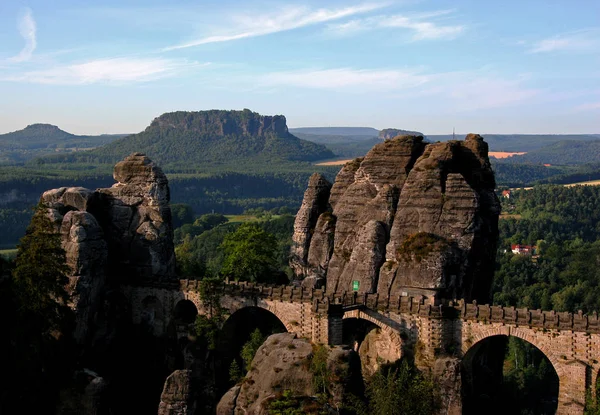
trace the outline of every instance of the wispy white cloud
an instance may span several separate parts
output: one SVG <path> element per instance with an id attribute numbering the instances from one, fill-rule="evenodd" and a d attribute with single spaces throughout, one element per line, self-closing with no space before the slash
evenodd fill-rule
<path id="1" fill-rule="evenodd" d="M 596 102 L 591 102 L 579 105 L 580 106 L 575 107 L 575 111 L 577 112 L 588 111 L 600 111 L 600 101 Z"/>
<path id="2" fill-rule="evenodd" d="M 415 87 L 426 83 L 429 78 L 425 75 L 421 75 L 416 71 L 384 70 L 359 70 L 348 68 L 338 68 L 334 69 L 280 72 L 267 74 L 260 83 L 273 86 L 290 86 L 307 88 L 343 90 L 350 89 L 355 92 L 362 91 L 385 90 L 395 90 Z"/>
<path id="3" fill-rule="evenodd" d="M 535 42 L 530 49 L 531 54 L 532 53 L 565 52 L 592 52 L 600 50 L 600 28 L 591 28 L 561 34 Z"/>
<path id="4" fill-rule="evenodd" d="M 19 31 L 25 41 L 25 45 L 19 54 L 8 59 L 13 62 L 21 62 L 29 60 L 37 46 L 36 35 L 36 24 L 32 14 L 32 10 L 30 8 L 26 8 L 18 23 Z"/>
<path id="5" fill-rule="evenodd" d="M 381 28 L 402 28 L 412 31 L 412 40 L 448 39 L 454 39 L 465 31 L 466 25 L 446 24 L 440 18 L 454 13 L 454 10 L 439 10 L 425 13 L 411 14 L 381 15 L 347 21 L 337 24 L 330 24 L 328 28 L 331 32 L 342 35 Z"/>
<path id="6" fill-rule="evenodd" d="M 117 84 L 122 84 L 151 81 L 174 76 L 187 69 L 194 67 L 209 65 L 208 63 L 202 64 L 180 60 L 157 58 L 113 58 L 93 60 L 81 63 L 59 66 L 47 69 L 30 71 L 21 74 L 4 77 L 3 80 L 8 81 L 63 85 L 81 85 L 102 83 Z"/>
<path id="7" fill-rule="evenodd" d="M 334 9 L 319 8 L 315 10 L 305 7 L 289 7 L 268 15 L 238 15 L 233 18 L 233 25 L 238 30 L 230 32 L 208 35 L 188 42 L 165 48 L 164 51 L 187 48 L 205 44 L 230 41 L 266 35 L 300 28 L 312 25 L 333 21 L 352 16 L 367 13 L 382 8 L 386 4 L 367 3 L 349 7 Z"/>
<path id="8" fill-rule="evenodd" d="M 304 70 L 270 73 L 261 77 L 258 83 L 263 86 L 281 88 L 296 87 L 354 93 L 378 93 L 385 92 L 388 97 L 395 94 L 407 98 L 422 98 L 431 99 L 438 103 L 445 102 L 447 107 L 455 110 L 466 111 L 512 106 L 531 100 L 543 92 L 526 86 L 527 77 L 519 77 L 510 80 L 486 70 L 461 72 L 435 73 L 427 73 L 421 68 L 401 70 L 386 69 L 382 70 L 374 69 L 370 70 L 345 68 L 318 70 Z"/>

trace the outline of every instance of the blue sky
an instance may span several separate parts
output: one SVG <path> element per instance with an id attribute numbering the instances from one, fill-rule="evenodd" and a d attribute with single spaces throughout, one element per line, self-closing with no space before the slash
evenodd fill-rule
<path id="1" fill-rule="evenodd" d="M 476 0 L 370 1 L 179 1 L 129 0 L 99 2 L 66 0 L 0 1 L 0 133 L 21 129 L 34 122 L 49 122 L 76 134 L 139 132 L 161 113 L 178 110 L 235 109 L 248 108 L 263 114 L 286 114 L 289 126 L 364 126 L 414 129 L 429 134 L 457 132 L 502 133 L 600 133 L 600 0 Z"/>

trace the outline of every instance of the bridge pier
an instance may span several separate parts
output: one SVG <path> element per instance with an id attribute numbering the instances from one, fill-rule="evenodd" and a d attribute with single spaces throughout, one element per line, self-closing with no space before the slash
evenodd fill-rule
<path id="1" fill-rule="evenodd" d="M 559 378 L 559 390 L 557 415 L 580 415 L 584 414 L 586 393 L 587 387 L 586 382 L 588 366 L 582 362 L 575 360 L 566 361 L 554 364 Z"/>

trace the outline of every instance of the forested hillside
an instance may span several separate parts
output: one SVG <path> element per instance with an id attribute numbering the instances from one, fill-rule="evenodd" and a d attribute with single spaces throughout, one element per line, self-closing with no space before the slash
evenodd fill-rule
<path id="1" fill-rule="evenodd" d="M 83 136 L 71 134 L 60 129 L 54 125 L 46 124 L 32 124 L 21 130 L 5 134 L 0 134 L 0 164 L 9 164 L 20 163 L 31 159 L 37 157 L 58 152 L 69 152 L 95 148 L 109 143 L 126 135 L 125 134 L 90 136 Z"/>
<path id="2" fill-rule="evenodd" d="M 311 161 L 333 157 L 333 153 L 324 146 L 300 139 L 289 133 L 283 116 L 262 116 L 249 110 L 237 111 L 210 111 L 166 113 L 157 118 L 142 132 L 125 137 L 101 148 L 82 154 L 62 155 L 44 159 L 44 163 L 114 163 L 134 152 L 143 152 L 165 169 L 196 170 L 204 165 L 223 166 L 237 166 L 241 163 L 276 163 L 294 161 Z"/>
<path id="3" fill-rule="evenodd" d="M 514 164 L 522 163 L 541 164 L 566 165 L 575 165 L 591 163 L 600 163 L 600 140 L 580 141 L 572 140 L 570 141 L 560 141 L 538 149 L 533 150 L 523 155 L 517 155 L 507 158 L 504 162 Z"/>
<path id="4" fill-rule="evenodd" d="M 510 199 L 502 199 L 504 211 L 510 215 L 499 221 L 500 239 L 493 293 L 494 302 L 498 304 L 576 312 L 578 310 L 589 312 L 600 310 L 600 204 L 600 186 L 580 186 L 570 187 L 547 185 L 535 187 L 531 190 L 512 191 Z M 525 244 L 537 247 L 534 255 L 516 255 L 511 252 L 511 244 Z"/>

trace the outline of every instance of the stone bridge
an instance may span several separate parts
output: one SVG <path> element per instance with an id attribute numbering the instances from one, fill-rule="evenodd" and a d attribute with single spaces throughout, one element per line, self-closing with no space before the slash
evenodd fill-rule
<path id="1" fill-rule="evenodd" d="M 389 360 L 394 360 L 407 353 L 412 354 L 420 367 L 432 369 L 437 358 L 452 357 L 461 360 L 463 369 L 469 368 L 470 360 L 486 338 L 497 336 L 514 336 L 529 342 L 540 350 L 550 361 L 559 377 L 558 414 L 583 414 L 586 394 L 597 382 L 600 369 L 600 321 L 596 313 L 588 315 L 484 305 L 467 304 L 462 301 L 445 302 L 435 305 L 426 303 L 425 299 L 406 296 L 383 298 L 376 294 L 346 294 L 339 296 L 330 296 L 322 290 L 288 286 L 270 286 L 247 283 L 227 283 L 222 286 L 221 301 L 229 316 L 249 307 L 254 307 L 266 310 L 278 318 L 288 331 L 316 342 L 334 345 L 344 344 L 345 321 L 351 319 L 368 321 L 377 327 L 387 339 L 386 350 L 378 350 L 378 354 L 387 356 Z M 157 337 L 164 334 L 169 326 L 174 324 L 179 335 L 186 334 L 189 326 L 197 314 L 207 313 L 199 295 L 199 280 L 182 280 L 170 283 L 121 287 L 132 309 L 133 323 L 148 325 Z"/>

